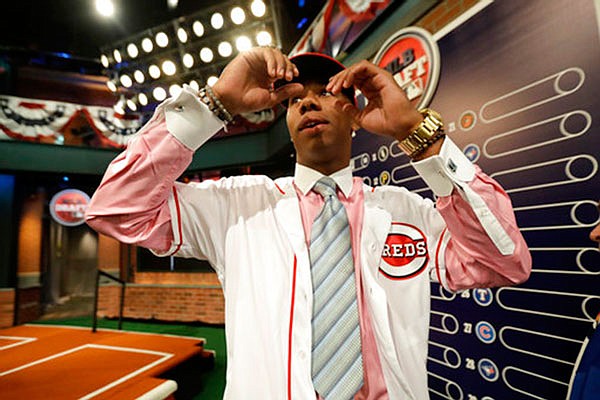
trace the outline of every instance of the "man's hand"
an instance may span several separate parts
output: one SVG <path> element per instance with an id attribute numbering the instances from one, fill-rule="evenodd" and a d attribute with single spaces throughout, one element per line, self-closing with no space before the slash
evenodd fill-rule
<path id="1" fill-rule="evenodd" d="M 273 92 L 272 83 L 280 79 L 292 80 L 298 73 L 296 66 L 289 61 L 288 57 L 281 53 L 278 49 L 266 47 L 257 47 L 239 54 L 225 67 L 213 89 L 214 93 L 220 100 L 228 111 L 233 115 L 245 112 L 250 112 L 270 108 L 290 97 L 300 94 L 304 86 L 298 83 L 285 85 Z"/>
<path id="2" fill-rule="evenodd" d="M 389 72 L 367 61 L 363 60 L 332 77 L 326 89 L 337 95 L 342 89 L 353 86 L 361 91 L 368 101 L 367 106 L 362 110 L 357 109 L 353 104 L 344 104 L 344 110 L 350 112 L 359 126 L 370 132 L 393 137 L 399 140 L 406 138 L 418 125 L 424 119 L 407 98 L 403 89 L 398 85 Z"/>

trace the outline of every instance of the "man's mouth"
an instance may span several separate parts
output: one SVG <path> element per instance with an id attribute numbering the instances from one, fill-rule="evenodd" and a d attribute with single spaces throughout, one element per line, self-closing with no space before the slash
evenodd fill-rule
<path id="1" fill-rule="evenodd" d="M 329 123 L 325 120 L 315 119 L 309 119 L 301 124 L 298 131 L 302 131 L 307 129 L 311 129 L 319 126 L 328 124 Z"/>

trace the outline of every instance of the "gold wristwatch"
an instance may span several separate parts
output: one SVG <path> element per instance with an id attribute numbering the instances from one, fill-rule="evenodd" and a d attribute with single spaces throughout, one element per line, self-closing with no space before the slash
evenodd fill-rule
<path id="1" fill-rule="evenodd" d="M 410 158 L 414 158 L 421 153 L 432 144 L 444 136 L 443 122 L 440 114 L 433 110 L 426 108 L 418 111 L 423 115 L 424 119 L 416 129 L 406 138 L 399 142 L 399 146 Z"/>

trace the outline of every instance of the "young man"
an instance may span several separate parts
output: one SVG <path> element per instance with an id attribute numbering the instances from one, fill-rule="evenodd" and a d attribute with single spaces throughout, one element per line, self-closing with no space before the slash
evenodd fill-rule
<path id="1" fill-rule="evenodd" d="M 520 283 L 529 277 L 531 259 L 527 248 L 517 228 L 509 199 L 499 185 L 470 163 L 450 139 L 444 136 L 440 116 L 432 111 L 416 111 L 389 73 L 366 61 L 347 68 L 327 56 L 308 54 L 296 56 L 291 60 L 274 48 L 256 48 L 237 56 L 224 70 L 212 91 L 186 89 L 177 98 L 165 100 L 123 153 L 112 162 L 87 211 L 87 221 L 94 229 L 125 242 L 150 248 L 157 254 L 208 259 L 222 282 L 226 303 L 226 334 L 228 352 L 226 399 L 418 399 L 428 399 L 426 363 L 430 302 L 430 279 L 438 281 L 449 290 Z M 186 185 L 174 182 L 187 168 L 195 151 L 237 113 L 267 108 L 287 99 L 287 125 L 298 156 L 294 177 L 273 180 L 263 176 L 243 176 Z M 398 139 L 422 177 L 438 196 L 437 205 L 399 187 L 366 187 L 360 178 L 352 178 L 350 163 L 352 129 L 362 128 Z M 351 285 L 348 314 L 356 314 L 355 327 L 337 323 L 343 319 L 333 315 L 337 293 L 331 302 L 314 292 L 315 280 L 336 281 L 339 269 L 316 279 L 315 266 L 337 258 L 350 261 L 350 277 L 344 285 Z M 344 221 L 336 237 L 348 243 L 346 255 L 315 256 L 316 232 L 326 232 L 327 224 L 316 225 L 331 205 L 341 203 L 330 220 Z M 359 89 L 369 101 L 361 111 L 353 104 L 353 87 Z M 350 353 L 350 347 L 358 352 L 350 367 L 335 360 Z M 320 317 L 333 319 L 331 331 L 316 322 Z M 333 345 L 344 330 L 357 334 Z M 336 194 L 318 194 L 326 182 Z M 314 317 L 312 312 L 320 307 L 328 311 Z M 322 247 L 336 253 L 337 244 Z"/>

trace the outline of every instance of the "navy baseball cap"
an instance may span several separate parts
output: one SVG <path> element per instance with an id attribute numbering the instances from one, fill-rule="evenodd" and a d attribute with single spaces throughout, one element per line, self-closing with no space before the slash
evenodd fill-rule
<path id="1" fill-rule="evenodd" d="M 330 78 L 346 68 L 342 63 L 331 57 L 321 53 L 308 52 L 295 55 L 290 57 L 290 61 L 295 64 L 300 74 L 289 81 L 282 79 L 274 82 L 274 88 L 276 89 L 286 84 L 293 83 L 299 83 L 314 82 L 326 84 Z M 342 93 L 354 104 L 356 105 L 355 91 L 353 87 L 342 89 Z M 281 104 L 287 108 L 287 100 Z"/>

